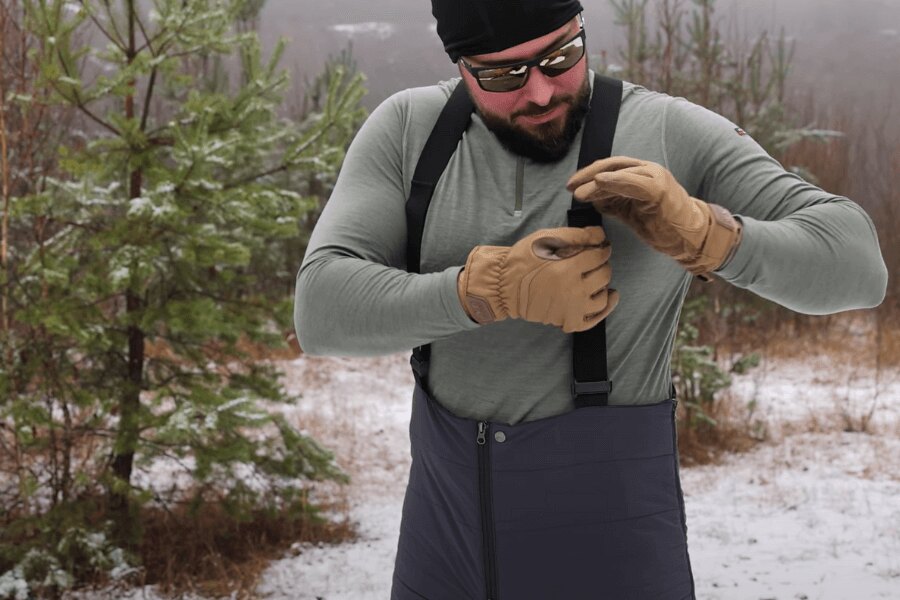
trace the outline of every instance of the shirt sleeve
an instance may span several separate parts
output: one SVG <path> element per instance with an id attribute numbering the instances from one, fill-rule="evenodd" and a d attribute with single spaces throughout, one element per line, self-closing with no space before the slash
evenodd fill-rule
<path id="1" fill-rule="evenodd" d="M 845 197 L 829 193 L 786 170 L 746 133 L 727 118 L 678 96 L 667 103 L 663 144 L 667 166 L 692 195 L 706 201 L 724 206 L 743 222 L 743 240 L 730 261 L 715 273 L 724 280 L 797 312 L 808 314 L 828 314 L 846 310 L 875 307 L 884 300 L 887 284 L 887 271 L 872 220 L 861 206 Z"/>
<path id="2" fill-rule="evenodd" d="M 464 312 L 456 293 L 456 278 L 463 265 L 435 273 L 419 274 L 406 272 L 406 221 L 403 176 L 403 141 L 405 114 L 409 107 L 409 92 L 399 92 L 386 100 L 369 116 L 349 147 L 334 189 L 313 231 L 296 280 L 294 311 L 294 323 L 301 347 L 307 354 L 362 356 L 399 352 L 478 326 Z"/>

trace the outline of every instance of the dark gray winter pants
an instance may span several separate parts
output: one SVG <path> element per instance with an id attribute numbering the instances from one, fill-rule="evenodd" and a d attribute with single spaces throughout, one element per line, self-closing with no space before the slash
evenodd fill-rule
<path id="1" fill-rule="evenodd" d="M 619 406 L 587 406 L 562 415 L 511 426 L 461 418 L 451 414 L 417 385 L 414 394 L 410 431 L 412 466 L 404 503 L 391 600 L 683 600 L 695 597 L 686 540 L 686 524 L 678 470 L 673 398 L 654 404 Z"/>

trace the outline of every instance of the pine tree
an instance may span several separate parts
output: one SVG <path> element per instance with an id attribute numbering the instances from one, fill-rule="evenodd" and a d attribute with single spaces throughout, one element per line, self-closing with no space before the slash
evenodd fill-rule
<path id="1" fill-rule="evenodd" d="M 76 108 L 86 119 L 81 143 L 58 149 L 65 176 L 49 179 L 46 192 L 15 200 L 13 218 L 42 232 L 29 245 L 16 249 L 10 288 L 13 320 L 4 355 L 15 357 L 0 367 L 0 388 L 9 392 L 0 409 L 18 448 L 34 455 L 23 489 L 54 510 L 99 493 L 102 512 L 110 518 L 108 557 L 118 547 L 132 552 L 140 542 L 137 514 L 148 500 L 169 501 L 180 495 L 197 506 L 220 501 L 238 517 L 253 507 L 289 507 L 301 500 L 304 479 L 346 480 L 328 451 L 289 424 L 277 408 L 292 400 L 279 385 L 276 367 L 247 353 L 247 342 L 276 343 L 286 299 L 268 292 L 267 273 L 255 268 L 273 248 L 297 237 L 304 214 L 316 206 L 315 199 L 280 184 L 285 173 L 333 175 L 349 140 L 364 116 L 362 77 L 333 72 L 321 109 L 299 124 L 277 116 L 288 79 L 278 65 L 286 43 L 281 39 L 268 60 L 263 60 L 257 35 L 238 24 L 260 3 L 243 0 L 156 0 L 149 11 L 135 2 L 26 0 L 27 25 L 40 41 L 35 58 L 58 103 Z M 44 527 L 29 514 L 18 520 L 44 532 L 40 541 L 11 548 L 0 535 L 0 573 L 15 565 L 22 572 L 26 550 L 63 547 L 63 539 L 85 540 L 69 510 L 61 527 Z M 167 496 L 135 481 L 136 469 L 166 460 L 184 466 L 193 485 Z M 52 552 L 45 556 L 39 575 L 67 569 Z M 103 42 L 79 42 L 90 31 Z"/>

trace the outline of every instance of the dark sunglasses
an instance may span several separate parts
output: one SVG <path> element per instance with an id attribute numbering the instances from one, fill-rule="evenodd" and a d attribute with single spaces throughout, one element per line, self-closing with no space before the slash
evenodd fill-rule
<path id="1" fill-rule="evenodd" d="M 461 58 L 463 65 L 473 76 L 483 90 L 491 92 L 506 92 L 522 88 L 526 84 L 531 67 L 538 67 L 543 74 L 549 77 L 555 77 L 567 71 L 580 61 L 585 52 L 585 32 L 582 24 L 578 34 L 556 49 L 538 58 L 532 60 L 502 65 L 483 67 L 474 67 Z"/>

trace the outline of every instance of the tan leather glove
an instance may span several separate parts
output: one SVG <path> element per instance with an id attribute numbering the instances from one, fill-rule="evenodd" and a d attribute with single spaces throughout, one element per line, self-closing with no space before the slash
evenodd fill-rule
<path id="1" fill-rule="evenodd" d="M 611 277 L 609 258 L 612 250 L 601 227 L 573 228 L 540 229 L 510 246 L 477 246 L 470 252 L 465 266 L 458 278 L 458 294 L 467 314 L 477 322 L 483 324 L 510 318 L 518 318 L 557 326 L 568 333 L 590 329 L 608 315 L 618 303 L 618 291 L 607 290 Z"/>
<path id="2" fill-rule="evenodd" d="M 597 211 L 620 219 L 632 228 L 638 236 L 655 249 L 671 256 L 690 272 L 708 281 L 708 275 L 729 260 L 739 245 L 743 228 L 727 209 L 690 196 L 669 171 L 657 163 L 621 156 L 616 156 L 596 161 L 575 173 L 566 185 L 578 201 L 592 202 Z"/>

